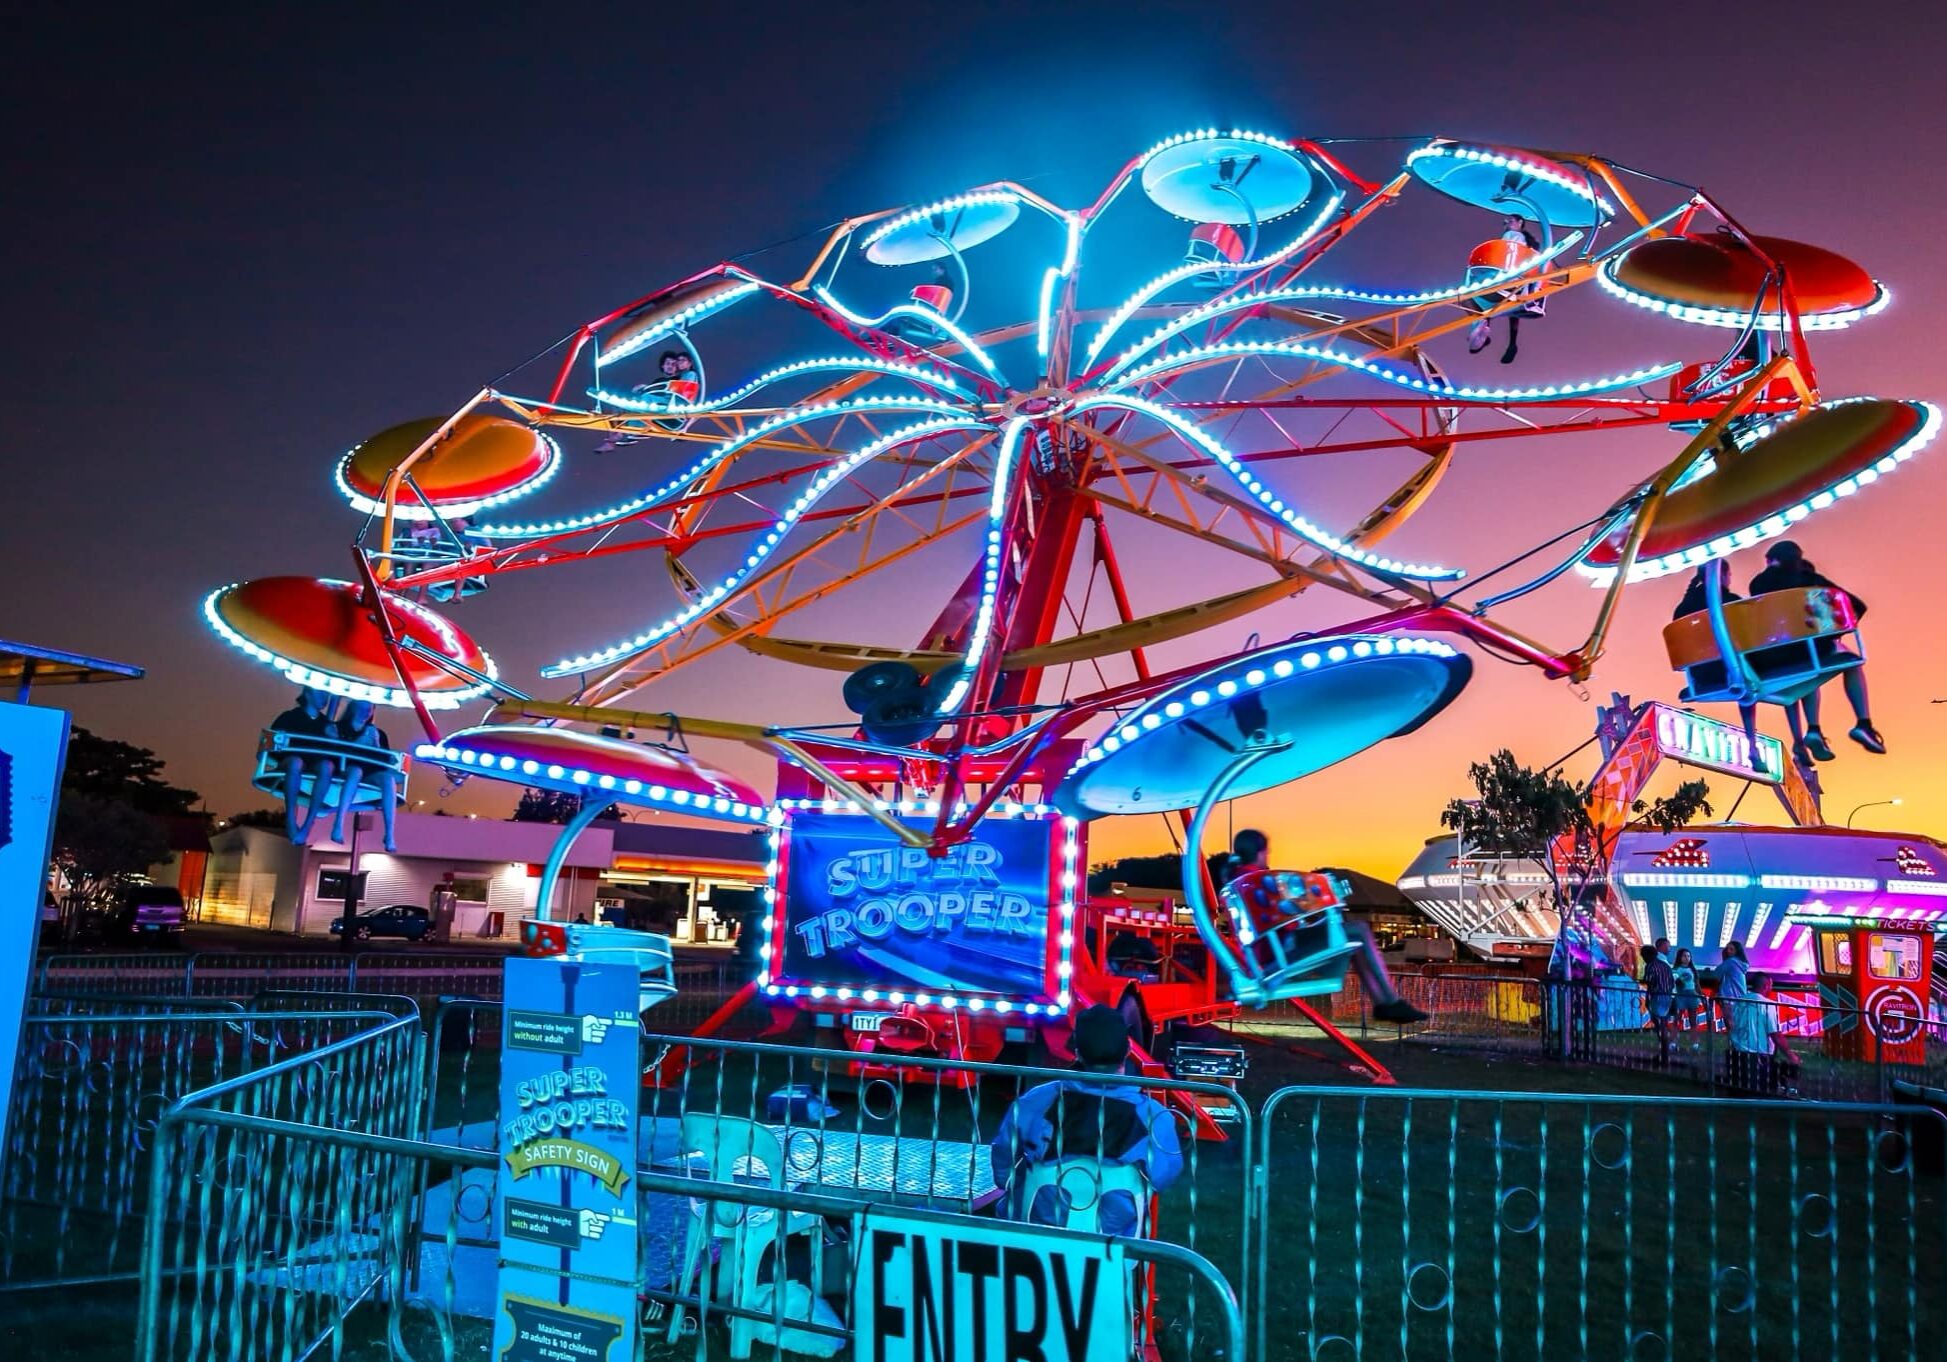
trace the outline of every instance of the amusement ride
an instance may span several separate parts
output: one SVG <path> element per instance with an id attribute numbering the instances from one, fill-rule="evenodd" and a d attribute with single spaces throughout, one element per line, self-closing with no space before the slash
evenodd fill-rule
<path id="1" fill-rule="evenodd" d="M 1872 317 L 1889 295 L 1864 269 L 1825 249 L 1751 232 L 1705 191 L 1591 155 L 1449 140 L 1329 142 L 1208 128 L 1163 140 L 1123 166 L 1091 202 L 1068 208 L 1012 181 L 843 220 L 787 278 L 727 260 L 613 309 L 449 413 L 385 429 L 343 455 L 333 477 L 359 527 L 347 577 L 269 576 L 213 591 L 202 613 L 222 639 L 307 689 L 412 712 L 421 731 L 409 756 L 444 773 L 581 797 L 540 885 L 542 919 L 568 843 L 611 803 L 768 830 L 773 882 L 754 989 L 773 1007 L 820 1014 L 859 1051 L 989 1056 L 1023 1028 L 1064 1043 L 1068 1015 L 1085 1002 L 1129 1003 L 1145 1023 L 1303 999 L 1338 986 L 1350 952 L 1330 877 L 1283 875 L 1270 918 L 1206 880 L 1204 828 L 1221 801 L 1289 783 L 1434 720 L 1470 680 L 1476 654 L 1578 685 L 1599 667 L 1623 592 L 1775 538 L 1893 474 L 1938 433 L 1940 413 L 1926 402 L 1822 394 L 1809 338 Z M 1440 519 L 1442 477 L 1477 444 L 1624 431 L 1646 452 L 1615 500 L 1482 573 L 1439 561 L 1407 524 Z M 1785 704 L 1863 657 L 1847 599 L 1818 589 L 1727 602 L 1713 585 L 1707 610 L 1672 627 L 1667 643 L 1688 703 Z M 572 638 L 540 677 L 562 687 L 555 699 L 511 683 L 458 619 L 491 616 L 496 581 L 633 554 L 661 564 L 661 579 L 607 606 L 636 613 L 613 638 Z M 1666 355 L 1581 381 L 1499 386 L 1457 380 L 1437 357 L 1488 325 L 1536 324 L 1575 290 L 1654 329 Z M 659 711 L 657 685 L 691 664 L 736 651 L 829 677 L 829 723 Z M 1179 815 L 1189 925 L 1087 895 L 1085 832 L 1095 818 Z M 259 787 L 335 808 L 389 804 L 407 752 L 358 751 L 289 728 L 265 733 Z M 1410 283 L 1362 277 L 1357 246 L 1388 214 L 1473 213 L 1480 246 Z M 1151 653 L 1202 638 L 1305 592 L 1341 603 L 1342 624 L 1161 668 Z M 1179 543 L 1236 560 L 1220 593 L 1141 601 L 1122 570 L 1123 536 L 1139 533 L 1150 557 Z M 913 640 L 834 637 L 816 627 L 866 579 L 896 577 L 938 612 Z M 1573 573 L 1594 585 L 1585 635 L 1542 642 L 1503 623 L 1501 608 Z M 1630 960 L 1646 925 L 1604 886 L 1599 864 L 1573 927 L 1588 952 Z M 1364 513 L 1332 520 L 1306 491 L 1318 459 L 1385 470 L 1385 487 Z M 1747 716 L 1744 757 L 1800 825 L 1819 821 L 1813 773 L 1758 767 L 1766 745 Z M 697 744 L 743 744 L 777 761 L 768 794 L 697 756 Z M 1155 947 L 1135 970 L 1108 958 L 1107 939 L 1133 932 Z M 912 570 L 935 547 L 959 560 L 947 577 Z M 582 471 L 625 486 L 607 499 L 583 491 Z M 1208 966 L 1171 966 L 1186 942 Z"/>

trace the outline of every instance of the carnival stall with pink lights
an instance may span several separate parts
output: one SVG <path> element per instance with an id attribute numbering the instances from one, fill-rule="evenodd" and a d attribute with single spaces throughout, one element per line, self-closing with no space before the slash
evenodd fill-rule
<path id="1" fill-rule="evenodd" d="M 1205 128 L 1151 146 L 1074 207 L 1012 182 L 844 220 L 798 268 L 722 262 L 614 308 L 445 415 L 395 425 L 342 456 L 334 479 L 357 515 L 349 580 L 267 576 L 212 592 L 202 610 L 217 635 L 302 688 L 411 712 L 418 765 L 582 800 L 540 882 L 541 918 L 567 842 L 610 804 L 770 829 L 775 855 L 757 995 L 835 1023 L 868 1063 L 913 1052 L 980 1056 L 1031 1030 L 1059 1045 L 1071 1010 L 1098 1001 L 1181 1017 L 1305 998 L 1337 985 L 1349 953 L 1330 882 L 1292 877 L 1288 913 L 1268 923 L 1204 880 L 1203 831 L 1218 802 L 1289 783 L 1434 720 L 1469 681 L 1475 651 L 1574 684 L 1596 672 L 1628 586 L 1736 554 L 1870 489 L 1934 439 L 1941 417 L 1927 402 L 1825 395 L 1808 342 L 1883 309 L 1886 289 L 1831 251 L 1751 233 L 1706 192 L 1601 158 L 1451 140 L 1338 142 Z M 1475 576 L 1439 561 L 1441 520 L 1473 513 L 1440 491 L 1454 463 L 1505 442 L 1623 432 L 1634 455 L 1611 503 L 1570 510 Z M 1086 894 L 1086 832 L 1093 819 L 1154 813 L 1181 819 L 1187 919 L 1211 962 L 1185 994 L 1101 965 L 1101 934 L 1135 928 Z M 1693 702 L 1782 703 L 1848 664 L 1822 642 L 1852 632 L 1844 602 L 1727 602 L 1718 593 L 1668 640 Z M 550 700 L 502 675 L 470 630 L 557 634 L 553 618 L 496 615 L 494 584 L 543 570 L 613 637 L 572 640 L 540 676 L 565 688 Z M 398 789 L 321 729 L 294 721 L 266 738 L 259 785 L 290 798 L 391 802 Z M 1469 337 L 1528 327 L 1603 326 L 1605 307 L 1653 347 L 1596 376 L 1546 374 L 1550 356 L 1469 359 Z M 755 669 L 823 721 L 663 712 L 652 702 L 667 677 L 710 659 Z M 1502 623 L 1501 608 L 1576 572 L 1597 586 L 1586 637 L 1546 644 Z M 1445 253 L 1355 264 L 1380 212 L 1459 232 Z M 1259 643 L 1267 612 L 1302 594 L 1332 598 L 1337 624 Z M 777 766 L 776 790 L 763 792 L 692 749 L 754 749 Z M 1623 959 L 1644 931 L 1630 914 L 1586 906 L 1598 950 Z M 1130 545 L 1193 565 L 1159 583 L 1122 570 Z M 1364 489 L 1362 513 L 1319 510 L 1321 469 Z M 660 563 L 660 577 L 591 589 L 618 560 Z"/>

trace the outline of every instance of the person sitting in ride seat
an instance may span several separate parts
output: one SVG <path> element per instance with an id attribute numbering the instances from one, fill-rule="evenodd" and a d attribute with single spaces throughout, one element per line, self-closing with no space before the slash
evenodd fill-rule
<path id="1" fill-rule="evenodd" d="M 989 1149 L 995 1185 L 1010 1193 L 1004 1204 L 1009 1217 L 1037 1224 L 1065 1224 L 1064 1197 L 1083 1203 L 1101 1196 L 1098 1224 L 1103 1234 L 1126 1237 L 1138 1233 L 1144 1222 L 1143 1210 L 1126 1191 L 1048 1185 L 1039 1189 L 1032 1204 L 1020 1204 L 1027 1166 L 1068 1158 L 1087 1157 L 1104 1164 L 1139 1165 L 1151 1190 L 1167 1189 L 1181 1173 L 1183 1164 L 1174 1116 L 1138 1086 L 1062 1079 L 1040 1084 L 1019 1095 L 1007 1111 Z M 1120 1073 L 1130 1051 L 1130 1036 L 1118 1010 L 1099 1004 L 1084 1009 L 1075 1019 L 1071 1036 L 1078 1071 L 1094 1076 Z"/>
<path id="2" fill-rule="evenodd" d="M 297 845 L 305 845 L 326 804 L 326 793 L 336 769 L 334 761 L 328 756 L 311 758 L 292 752 L 284 757 L 283 768 L 287 839 Z M 275 717 L 269 726 L 274 731 L 311 738 L 335 737 L 331 698 L 324 692 L 311 686 L 299 690 L 296 705 Z M 303 809 L 303 780 L 308 775 L 312 781 L 309 808 Z"/>
<path id="3" fill-rule="evenodd" d="M 368 766 L 355 757 L 347 757 L 341 797 L 334 819 L 332 841 L 344 842 L 344 819 L 353 809 L 360 791 L 367 780 L 373 781 L 379 789 L 379 807 L 382 817 L 384 847 L 389 852 L 396 851 L 395 826 L 396 774 L 389 761 L 381 759 Z M 370 701 L 358 700 L 348 704 L 343 715 L 331 726 L 330 735 L 343 743 L 389 753 L 391 749 L 389 738 L 374 720 L 374 706 Z"/>
<path id="4" fill-rule="evenodd" d="M 1251 946 L 1261 963 L 1277 968 L 1275 957 L 1268 958 L 1260 943 L 1292 916 L 1291 906 L 1285 901 L 1275 872 L 1269 870 L 1268 837 L 1257 829 L 1242 829 L 1235 836 L 1232 853 L 1212 866 L 1212 878 L 1220 890 L 1229 885 L 1246 907 L 1256 939 Z M 1374 1018 L 1401 1024 L 1425 1021 L 1430 1014 L 1404 1001 L 1393 983 L 1368 925 L 1342 916 L 1344 934 L 1360 948 L 1350 957 L 1370 1001 Z"/>
<path id="5" fill-rule="evenodd" d="M 1527 227 L 1524 218 L 1517 214 L 1508 214 L 1500 240 L 1515 248 L 1504 259 L 1508 262 L 1503 268 L 1511 268 L 1541 250 L 1540 242 Z M 1525 303 L 1508 315 L 1508 344 L 1500 359 L 1502 364 L 1512 364 L 1518 352 L 1518 335 L 1520 318 L 1524 316 L 1538 317 L 1543 315 L 1544 300 L 1536 299 Z M 1469 330 L 1469 353 L 1478 353 L 1491 342 L 1491 328 L 1489 319 L 1483 315 Z M 1532 291 L 1534 284 L 1523 287 L 1522 292 Z M 1520 252 L 1525 246 L 1526 255 Z"/>
<path id="6" fill-rule="evenodd" d="M 1673 614 L 1673 619 L 1679 619 L 1708 610 L 1707 573 L 1719 574 L 1721 601 L 1726 604 L 1743 598 L 1731 587 L 1728 560 L 1716 559 L 1695 569 Z M 1793 762 L 1800 768 L 1810 770 L 1817 752 L 1824 750 L 1826 760 L 1832 756 L 1821 735 L 1818 739 L 1818 747 L 1811 747 L 1801 704 L 1794 701 L 1783 706 L 1792 741 Z M 1754 704 L 1739 705 L 1740 720 L 1748 732 L 1755 732 Z"/>
<path id="7" fill-rule="evenodd" d="M 1817 572 L 1794 541 L 1782 539 L 1773 542 L 1766 548 L 1766 568 L 1751 579 L 1750 589 L 1753 596 L 1781 590 L 1820 588 L 1841 592 L 1851 600 L 1855 617 L 1863 619 L 1867 606 L 1856 596 Z M 1867 683 L 1862 664 L 1841 672 L 1844 690 L 1855 717 L 1855 723 L 1848 735 L 1871 753 L 1885 754 L 1886 743 L 1870 719 Z M 1820 697 L 1816 689 L 1801 700 L 1806 728 L 1805 743 L 1813 756 L 1821 761 L 1833 760 L 1834 754 L 1819 727 Z M 1816 640 L 1821 661 L 1830 662 L 1847 656 L 1831 638 Z"/>

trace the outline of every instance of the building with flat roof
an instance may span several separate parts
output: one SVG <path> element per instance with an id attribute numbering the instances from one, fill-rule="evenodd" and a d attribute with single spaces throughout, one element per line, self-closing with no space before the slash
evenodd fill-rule
<path id="1" fill-rule="evenodd" d="M 549 916 L 562 920 L 596 920 L 605 913 L 668 933 L 680 941 L 729 943 L 742 919 L 760 903 L 768 851 L 764 833 L 727 831 L 654 820 L 639 823 L 598 821 L 577 837 L 558 880 Z M 361 908 L 406 904 L 429 906 L 436 890 L 450 886 L 457 900 L 452 932 L 454 939 L 511 938 L 517 920 L 534 914 L 541 870 L 562 829 L 556 824 L 403 813 L 396 815 L 396 852 L 384 851 L 374 815 L 366 814 L 358 837 L 357 868 L 366 876 Z M 326 934 L 343 911 L 343 875 L 351 868 L 352 847 L 329 839 L 295 847 L 276 828 L 232 827 L 212 834 L 200 891 L 202 920 L 302 934 Z"/>

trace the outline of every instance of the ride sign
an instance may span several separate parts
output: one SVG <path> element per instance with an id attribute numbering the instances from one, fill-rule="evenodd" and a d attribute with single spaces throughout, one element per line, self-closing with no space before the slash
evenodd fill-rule
<path id="1" fill-rule="evenodd" d="M 1657 743 L 1662 755 L 1686 764 L 1775 785 L 1783 779 L 1784 766 L 1783 747 L 1778 739 L 1759 733 L 1755 742 L 1742 726 L 1657 704 L 1655 721 Z"/>
<path id="2" fill-rule="evenodd" d="M 9 1144 L 4 1126 L 12 1107 L 13 1057 L 18 1051 L 35 952 L 57 801 L 68 737 L 67 712 L 0 701 L 0 911 L 0 968 L 0 1121 L 0 1175 L 4 1175 Z"/>
<path id="3" fill-rule="evenodd" d="M 772 935 L 774 976 L 787 984 L 861 991 L 880 988 L 988 993 L 1021 1000 L 1051 997 L 1050 904 L 1059 894 L 1050 877 L 1060 819 L 1025 816 L 983 819 L 968 839 L 939 853 L 906 845 L 875 821 L 857 813 L 797 812 L 781 833 Z M 931 827 L 928 820 L 909 820 L 914 827 Z"/>
<path id="4" fill-rule="evenodd" d="M 854 1356 L 861 1362 L 983 1362 L 988 1358 L 1038 1362 L 1125 1362 L 1134 1355 L 1128 1268 L 1120 1241 L 1041 1227 L 956 1220 L 947 1222 L 870 1210 L 854 1217 L 854 1242 L 858 1247 L 852 1297 Z"/>
<path id="5" fill-rule="evenodd" d="M 637 1356 L 638 1238 L 634 1177 L 639 1094 L 639 974 L 631 967 L 515 957 L 506 961 L 500 1111 L 501 1262 L 494 1356 L 497 1362 L 624 1362 Z"/>

